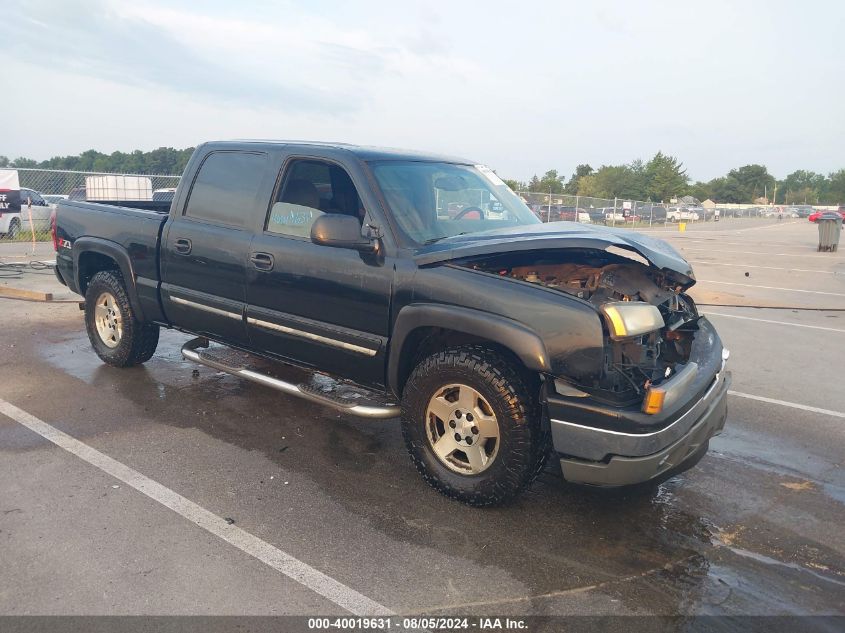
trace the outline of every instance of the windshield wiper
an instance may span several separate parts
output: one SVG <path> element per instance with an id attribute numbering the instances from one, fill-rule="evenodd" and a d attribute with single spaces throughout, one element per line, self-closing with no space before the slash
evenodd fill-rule
<path id="1" fill-rule="evenodd" d="M 422 245 L 427 245 L 432 244 L 444 239 L 464 235 L 470 233 L 469 231 L 465 231 L 452 235 L 447 235 L 429 239 L 424 241 Z"/>

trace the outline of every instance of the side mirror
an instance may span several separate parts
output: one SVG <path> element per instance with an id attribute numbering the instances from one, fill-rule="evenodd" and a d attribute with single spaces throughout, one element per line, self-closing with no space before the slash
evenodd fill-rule
<path id="1" fill-rule="evenodd" d="M 311 228 L 311 241 L 316 244 L 341 248 L 354 249 L 363 252 L 374 252 L 377 248 L 377 241 L 362 234 L 361 225 L 358 219 L 349 215 L 329 213 L 322 215 L 315 220 Z"/>

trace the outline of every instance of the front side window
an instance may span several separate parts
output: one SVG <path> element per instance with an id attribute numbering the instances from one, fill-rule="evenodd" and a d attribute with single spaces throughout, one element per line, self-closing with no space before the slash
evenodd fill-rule
<path id="1" fill-rule="evenodd" d="M 255 198 L 267 167 L 267 154 L 258 153 L 226 151 L 212 153 L 203 161 L 191 191 L 185 213 L 189 217 L 206 221 L 240 227 L 246 226 L 254 207 Z"/>
<path id="2" fill-rule="evenodd" d="M 395 219 L 406 236 L 418 245 L 434 242 L 452 236 L 531 224 L 539 224 L 539 220 L 516 194 L 487 167 L 446 163 L 403 161 L 384 161 L 371 163 L 374 175 Z"/>
<path id="3" fill-rule="evenodd" d="M 316 219 L 325 213 L 337 213 L 354 216 L 362 221 L 364 213 L 357 191 L 350 177 L 344 169 L 334 164 L 317 160 L 297 159 L 289 164 L 276 195 L 267 220 L 266 228 L 268 232 L 296 237 L 309 238 L 312 225 Z"/>

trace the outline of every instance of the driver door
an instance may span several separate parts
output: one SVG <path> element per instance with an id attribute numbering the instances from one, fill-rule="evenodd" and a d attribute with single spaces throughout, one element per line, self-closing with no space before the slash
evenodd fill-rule
<path id="1" fill-rule="evenodd" d="M 366 212 L 356 184 L 363 176 L 355 171 L 355 165 L 347 165 L 316 153 L 309 156 L 288 156 L 284 160 L 263 228 L 252 240 L 247 275 L 247 327 L 251 346 L 301 365 L 307 365 L 372 386 L 384 385 L 393 268 L 392 259 L 342 248 L 313 244 L 310 239 L 310 225 L 323 213 L 342 213 L 364 219 Z"/>

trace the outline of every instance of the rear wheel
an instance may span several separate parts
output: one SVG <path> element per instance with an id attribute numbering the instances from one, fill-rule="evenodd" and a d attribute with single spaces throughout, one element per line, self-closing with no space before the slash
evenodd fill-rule
<path id="1" fill-rule="evenodd" d="M 86 327 L 90 342 L 96 353 L 105 363 L 118 367 L 127 367 L 143 363 L 151 358 L 155 351 L 159 337 L 159 328 L 156 324 L 143 323 L 136 318 L 129 301 L 121 274 L 116 271 L 101 271 L 93 276 L 87 287 L 85 298 L 85 315 Z"/>
<path id="2" fill-rule="evenodd" d="M 20 232 L 20 221 L 16 218 L 11 220 L 8 231 L 7 235 L 8 239 L 12 240 L 17 239 Z"/>
<path id="3" fill-rule="evenodd" d="M 445 495 L 472 505 L 485 506 L 503 504 L 518 495 L 539 474 L 545 460 L 548 440 L 542 429 L 539 406 L 524 377 L 501 355 L 481 346 L 465 346 L 442 351 L 425 359 L 415 368 L 403 391 L 403 435 L 414 464 L 429 484 Z"/>

